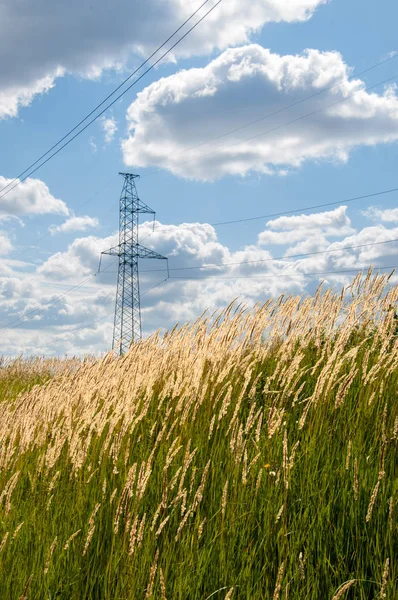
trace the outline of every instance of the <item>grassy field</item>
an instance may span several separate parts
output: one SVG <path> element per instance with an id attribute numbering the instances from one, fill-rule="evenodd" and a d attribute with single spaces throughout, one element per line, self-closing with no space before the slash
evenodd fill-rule
<path id="1" fill-rule="evenodd" d="M 130 600 L 141 599 L 197 600 L 224 599 L 317 600 L 398 598 L 398 339 L 395 313 L 398 291 L 385 277 L 358 277 L 342 294 L 320 289 L 314 297 L 285 296 L 249 310 L 234 304 L 216 314 L 137 344 L 125 356 L 83 361 L 31 360 L 3 361 L 0 368 L 0 599 Z"/>

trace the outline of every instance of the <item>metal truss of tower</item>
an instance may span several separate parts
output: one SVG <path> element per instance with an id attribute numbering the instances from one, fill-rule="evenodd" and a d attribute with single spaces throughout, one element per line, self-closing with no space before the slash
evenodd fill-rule
<path id="1" fill-rule="evenodd" d="M 101 254 L 119 256 L 117 288 L 114 323 L 113 341 L 112 348 L 118 350 L 120 354 L 126 353 L 131 344 L 140 340 L 142 336 L 139 277 L 139 259 L 149 258 L 154 259 L 167 260 L 167 258 L 139 244 L 139 214 L 151 214 L 155 220 L 155 212 L 139 199 L 134 180 L 140 176 L 128 173 L 120 173 L 124 178 L 124 182 L 120 200 L 119 231 L 119 244 Z"/>

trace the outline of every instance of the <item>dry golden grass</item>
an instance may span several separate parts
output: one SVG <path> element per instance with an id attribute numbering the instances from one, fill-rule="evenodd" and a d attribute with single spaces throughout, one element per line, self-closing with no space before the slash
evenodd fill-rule
<path id="1" fill-rule="evenodd" d="M 161 429 L 142 477 L 141 486 L 145 487 L 157 447 L 165 433 L 195 417 L 207 394 L 214 396 L 213 407 L 217 431 L 221 420 L 227 418 L 232 450 L 240 461 L 244 453 L 244 437 L 251 429 L 250 418 L 243 433 L 238 415 L 244 396 L 252 396 L 256 388 L 255 366 L 271 353 L 278 364 L 274 372 L 267 380 L 264 391 L 274 397 L 268 417 L 268 434 L 270 438 L 280 429 L 286 408 L 286 391 L 291 396 L 296 390 L 302 374 L 300 364 L 304 357 L 300 349 L 312 342 L 321 350 L 318 364 L 322 365 L 314 392 L 310 397 L 300 400 L 306 406 L 300 420 L 300 428 L 304 427 L 308 415 L 332 389 L 336 390 L 336 408 L 342 403 L 357 371 L 355 359 L 366 338 L 353 348 L 350 339 L 359 326 L 374 337 L 370 352 L 381 343 L 380 361 L 368 369 L 365 361 L 360 375 L 365 384 L 374 381 L 382 368 L 388 374 L 397 365 L 398 343 L 390 349 L 392 327 L 398 291 L 395 287 L 385 292 L 386 277 L 373 278 L 369 275 L 364 279 L 357 278 L 343 295 L 319 289 L 314 298 L 282 297 L 249 310 L 234 304 L 210 317 L 205 316 L 162 337 L 158 334 L 132 347 L 128 354 L 118 360 L 110 353 L 101 360 L 87 362 L 46 360 L 14 361 L 4 367 L 12 373 L 55 373 L 46 385 L 38 386 L 12 403 L 2 404 L 0 412 L 0 466 L 4 469 L 22 453 L 47 444 L 43 467 L 46 471 L 53 467 L 67 442 L 70 459 L 77 471 L 84 462 L 92 439 L 108 430 L 102 452 L 110 452 L 117 463 L 122 438 L 127 432 L 131 433 L 146 416 L 156 394 L 158 414 L 162 416 Z M 235 379 L 238 374 L 244 376 L 232 415 L 228 409 L 231 395 L 231 373 Z M 168 397 L 179 399 L 173 410 L 162 410 Z M 260 416 L 253 403 L 251 411 L 252 425 L 258 423 Z M 274 393 L 268 388 L 278 386 L 282 381 L 285 389 Z M 51 432 L 51 443 L 47 445 L 49 428 Z M 17 453 L 13 443 L 18 438 Z"/>
<path id="2" fill-rule="evenodd" d="M 391 479 L 397 439 L 397 409 L 391 394 L 397 381 L 398 349 L 395 310 L 398 288 L 388 285 L 388 277 L 367 274 L 340 293 L 320 288 L 313 297 L 283 296 L 249 309 L 235 303 L 221 311 L 137 344 L 121 359 L 109 354 L 99 360 L 41 361 L 2 363 L 0 380 L 41 377 L 40 385 L 0 403 L 0 503 L 3 519 L 1 553 L 7 553 L 9 532 L 15 531 L 9 557 L 31 548 L 33 533 L 40 536 L 37 555 L 18 574 L 19 587 L 9 598 L 21 598 L 28 583 L 34 599 L 57 593 L 64 598 L 204 598 L 214 590 L 227 590 L 227 597 L 316 599 L 348 597 L 355 588 L 358 598 L 372 597 L 364 582 L 378 578 L 378 593 L 386 594 L 393 569 L 394 502 L 398 485 Z M 364 549 L 355 549 L 355 534 L 373 536 L 369 554 L 378 543 L 378 573 L 368 574 L 377 566 Z M 316 560 L 317 536 L 326 536 L 321 568 Z M 342 535 L 351 553 L 346 565 L 336 535 Z M 12 585 L 5 570 L 0 568 L 0 579 L 9 591 Z M 40 507 L 40 515 L 29 508 L 29 496 Z M 194 563 L 201 574 L 196 580 L 189 573 Z M 320 511 L 317 515 L 313 494 L 319 494 Z M 85 577 L 76 568 L 83 557 Z M 67 586 L 74 577 L 78 583 L 74 591 Z M 370 419 L 374 419 L 374 431 L 369 435 Z M 379 538 L 387 536 L 389 541 L 380 546 Z M 346 509 L 346 524 L 338 512 Z"/>

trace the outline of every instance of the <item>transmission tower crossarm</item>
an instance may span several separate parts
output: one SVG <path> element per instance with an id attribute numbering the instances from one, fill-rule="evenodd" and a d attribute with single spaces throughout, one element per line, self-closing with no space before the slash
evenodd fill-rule
<path id="1" fill-rule="evenodd" d="M 106 255 L 121 256 L 122 252 L 121 244 L 111 248 L 105 251 L 101 252 L 101 255 Z"/>
<path id="2" fill-rule="evenodd" d="M 151 259 L 168 260 L 168 258 L 160 254 L 141 245 L 137 245 L 136 247 L 130 248 L 131 254 L 143 259 Z M 106 255 L 121 256 L 126 253 L 126 249 L 123 248 L 122 245 L 119 245 L 102 252 L 101 255 Z"/>
<path id="3" fill-rule="evenodd" d="M 168 258 L 158 253 L 143 246 L 139 245 L 138 248 L 138 257 L 140 258 L 147 259 L 151 259 L 168 260 Z"/>
<path id="4" fill-rule="evenodd" d="M 139 199 L 137 201 L 137 212 L 143 214 L 150 214 L 154 215 L 157 213 L 156 212 L 143 202 Z"/>

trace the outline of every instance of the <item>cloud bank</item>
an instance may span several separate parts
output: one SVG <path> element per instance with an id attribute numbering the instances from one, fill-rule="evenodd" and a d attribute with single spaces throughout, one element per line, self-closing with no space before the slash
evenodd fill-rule
<path id="1" fill-rule="evenodd" d="M 216 230 L 208 223 L 186 223 L 179 225 L 165 225 L 157 222 L 154 233 L 150 222 L 141 224 L 141 237 L 147 246 L 169 258 L 171 279 L 166 282 L 166 267 L 163 261 L 141 260 L 140 277 L 144 331 L 146 335 L 159 328 L 170 328 L 176 323 L 194 319 L 205 310 L 224 306 L 235 298 L 249 305 L 286 292 L 303 293 L 312 292 L 321 281 L 338 286 L 348 284 L 357 270 L 391 266 L 396 263 L 398 242 L 366 245 L 398 239 L 398 228 L 390 224 L 368 225 L 360 230 L 353 228 L 345 206 L 332 211 L 283 217 L 266 222 L 255 243 L 234 251 L 219 241 Z M 7 354 L 34 353 L 58 354 L 66 352 L 76 354 L 105 351 L 112 340 L 112 321 L 116 289 L 117 258 L 104 256 L 101 273 L 96 275 L 100 252 L 118 243 L 117 234 L 104 238 L 93 236 L 77 237 L 65 251 L 54 253 L 39 266 L 15 264 L 8 258 L 1 261 L 8 268 L 0 273 L 0 309 L 3 323 L 23 317 L 17 328 L 2 330 L 3 352 Z M 267 239 L 271 232 L 285 237 L 276 241 Z M 322 252 L 297 258 L 296 253 Z M 186 268 L 205 264 L 209 268 L 195 269 Z M 300 231 L 300 236 L 292 237 L 295 231 Z M 83 279 L 84 285 L 76 287 Z"/>
<path id="2" fill-rule="evenodd" d="M 338 52 L 321 52 L 317 50 L 306 50 L 303 54 L 281 56 L 256 44 L 228 49 L 203 68 L 191 68 L 161 79 L 145 88 L 130 106 L 127 113 L 130 134 L 122 143 L 125 165 L 137 167 L 160 167 L 182 177 L 201 180 L 214 180 L 227 175 L 245 175 L 250 172 L 286 174 L 288 169 L 300 167 L 306 161 L 322 160 L 347 161 L 352 150 L 359 146 L 393 142 L 398 139 L 398 98 L 395 86 L 390 86 L 378 93 L 366 91 L 364 81 L 350 77 L 351 71 Z M 281 112 L 281 108 L 287 107 L 296 104 L 294 108 Z M 254 123 L 248 127 L 248 114 Z"/>
<path id="3" fill-rule="evenodd" d="M 148 55 L 177 29 L 201 4 L 200 0 L 147 0 L 143 2 L 96 0 L 71 0 L 67 2 L 55 2 L 51 0 L 3 0 L 0 5 L 0 21 L 2 25 L 2 33 L 0 41 L 0 118 L 17 116 L 19 107 L 28 105 L 35 96 L 50 90 L 58 77 L 69 74 L 91 78 L 98 78 L 105 69 L 122 68 L 131 57 L 140 57 Z M 324 0 L 229 0 L 220 4 L 186 39 L 175 51 L 174 57 L 206 54 L 217 48 L 223 49 L 229 46 L 247 42 L 252 33 L 258 31 L 268 22 L 290 22 L 307 20 Z M 216 3 L 212 0 L 199 13 L 197 19 Z"/>

